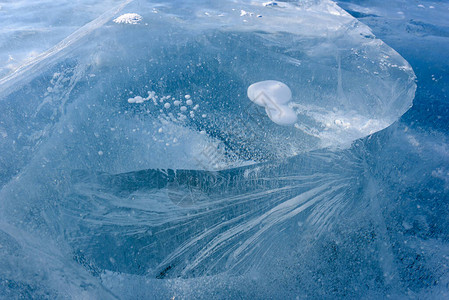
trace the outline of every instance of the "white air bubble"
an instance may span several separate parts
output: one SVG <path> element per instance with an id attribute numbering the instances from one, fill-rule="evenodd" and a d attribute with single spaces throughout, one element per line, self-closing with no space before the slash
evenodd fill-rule
<path id="1" fill-rule="evenodd" d="M 140 96 L 135 96 L 137 97 L 131 98 L 128 99 L 128 103 L 142 103 L 147 99 L 145 99 Z"/>
<path id="2" fill-rule="evenodd" d="M 255 83 L 249 86 L 247 93 L 250 100 L 261 106 L 266 106 L 270 102 L 278 104 L 284 104 L 288 103 L 291 99 L 292 95 L 290 88 L 285 84 L 281 82 L 272 80 L 268 80 Z"/>
<path id="3" fill-rule="evenodd" d="M 275 107 L 266 106 L 265 110 L 270 119 L 275 123 L 279 125 L 289 125 L 293 124 L 297 121 L 297 117 L 294 111 L 289 107 L 284 105 L 280 105 Z"/>
<path id="4" fill-rule="evenodd" d="M 257 105 L 265 107 L 265 110 L 269 118 L 275 123 L 279 125 L 292 125 L 297 121 L 297 117 L 293 109 L 288 106 L 288 104 L 292 97 L 291 89 L 285 84 L 281 82 L 272 80 L 268 80 L 255 83 L 248 87 L 247 95 L 249 99 Z"/>

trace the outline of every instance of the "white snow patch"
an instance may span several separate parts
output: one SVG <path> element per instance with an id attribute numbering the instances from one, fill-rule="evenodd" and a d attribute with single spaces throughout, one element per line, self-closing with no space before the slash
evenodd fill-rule
<path id="1" fill-rule="evenodd" d="M 142 20 L 142 16 L 138 15 L 140 14 L 132 13 L 127 13 L 120 16 L 112 21 L 118 24 L 137 24 Z"/>
<path id="2" fill-rule="evenodd" d="M 271 1 L 263 3 L 263 6 L 278 6 L 278 3 L 274 1 Z"/>

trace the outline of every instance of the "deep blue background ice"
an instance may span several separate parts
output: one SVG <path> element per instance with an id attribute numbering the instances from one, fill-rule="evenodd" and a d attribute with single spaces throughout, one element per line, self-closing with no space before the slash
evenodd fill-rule
<path id="1" fill-rule="evenodd" d="M 400 53 L 413 67 L 418 79 L 414 105 L 399 121 L 382 131 L 357 141 L 347 150 L 320 150 L 290 158 L 286 161 L 266 163 L 257 168 L 248 167 L 218 174 L 199 171 L 179 172 L 190 182 L 187 186 L 168 180 L 172 173 L 124 173 L 115 176 L 85 172 L 98 162 L 98 169 L 112 173 L 139 170 L 139 164 L 154 163 L 151 158 L 145 162 L 117 157 L 117 166 L 102 166 L 97 158 L 80 157 L 101 151 L 95 140 L 101 138 L 103 148 L 119 147 L 117 152 L 126 157 L 140 155 L 132 152 L 133 144 L 116 145 L 100 133 L 84 136 L 97 125 L 108 126 L 95 119 L 95 111 L 71 112 L 68 118 L 75 120 L 73 127 L 80 128 L 83 118 L 92 118 L 90 126 L 66 139 L 56 139 L 59 145 L 50 143 L 42 152 L 41 159 L 28 164 L 28 155 L 34 149 L 23 149 L 23 166 L 14 165 L 1 171 L 1 186 L 11 180 L 23 181 L 34 188 L 15 191 L 3 188 L 1 208 L 17 217 L 16 224 L 11 224 L 10 216 L 2 216 L 0 228 L 0 294 L 5 297 L 43 298 L 68 295 L 72 297 L 165 298 L 248 298 L 343 297 L 444 298 L 448 296 L 449 282 L 448 259 L 448 232 L 449 160 L 448 127 L 449 49 L 447 16 L 449 5 L 440 2 L 366 1 L 361 3 L 341 2 L 341 6 L 368 25 L 376 35 Z M 177 240 L 202 231 L 204 235 L 195 247 L 186 247 L 175 262 L 159 270 L 147 271 L 165 255 L 160 249 L 172 250 Z M 148 203 L 148 193 L 155 199 L 167 197 L 152 191 L 148 178 L 169 189 L 171 202 Z M 317 200 L 318 209 L 301 216 L 302 198 L 291 201 L 296 195 Z M 251 254 L 246 258 L 220 261 L 230 249 Z M 52 147 L 58 151 L 68 144 L 67 153 L 79 154 L 70 162 L 57 161 L 65 155 L 52 152 Z M 52 177 L 36 178 L 36 168 L 57 168 Z M 27 200 L 15 207 L 5 200 L 5 196 Z M 16 156 L 12 148 L 2 154 L 3 166 L 8 166 L 8 155 Z M 251 218 L 268 211 L 263 220 L 252 227 Z M 69 61 L 64 68 L 71 76 L 78 71 Z M 113 124 L 124 131 L 134 129 L 128 124 Z M 249 237 L 259 237 L 254 245 L 245 246 Z M 215 237 L 220 239 L 220 248 L 210 248 Z M 191 268 L 198 257 L 204 258 L 199 268 Z M 236 199 L 235 206 L 226 205 L 225 199 Z M 161 225 L 164 218 L 172 218 L 172 224 Z M 77 168 L 85 171 L 68 172 L 64 168 Z M 15 116 L 20 128 L 20 118 L 27 118 L 25 111 L 23 116 Z M 132 208 L 136 205 L 141 213 L 134 215 Z M 220 273 L 228 266 L 233 266 L 227 273 Z M 65 233 L 55 240 L 55 232 Z M 48 111 L 49 121 L 54 112 Z M 197 196 L 182 198 L 191 193 Z M 152 243 L 163 243 L 153 248 Z M 192 211 L 192 202 L 198 208 Z M 18 175 L 15 168 L 23 170 Z M 76 165 L 78 161 L 87 165 Z"/>

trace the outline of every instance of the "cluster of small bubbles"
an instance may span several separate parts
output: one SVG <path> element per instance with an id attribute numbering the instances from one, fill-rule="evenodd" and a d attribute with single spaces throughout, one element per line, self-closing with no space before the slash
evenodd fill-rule
<path id="1" fill-rule="evenodd" d="M 159 113 L 158 119 L 164 124 L 168 121 L 174 124 L 187 121 L 189 119 L 195 119 L 196 113 L 201 111 L 200 104 L 194 102 L 194 100 L 190 94 L 186 94 L 182 97 L 174 97 L 170 95 L 163 96 L 159 96 L 153 91 L 147 91 L 148 97 L 136 96 L 128 98 L 127 102 L 131 104 L 137 104 L 152 103 L 159 108 L 160 115 Z M 164 126 L 162 126 L 157 131 L 165 135 L 169 136 L 170 134 L 168 130 L 164 130 Z M 177 143 L 177 138 L 172 137 L 170 142 Z M 204 114 L 200 114 L 202 118 L 206 118 L 208 116 Z M 147 109 L 148 114 L 153 110 Z M 134 94 L 130 92 L 131 95 Z"/>

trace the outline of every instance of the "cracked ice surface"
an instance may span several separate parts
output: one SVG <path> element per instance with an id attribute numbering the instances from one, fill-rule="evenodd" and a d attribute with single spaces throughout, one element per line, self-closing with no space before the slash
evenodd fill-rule
<path id="1" fill-rule="evenodd" d="M 130 286 L 146 282 L 142 295 L 151 290 L 154 294 L 185 293 L 191 285 L 206 293 L 221 288 L 213 282 L 235 287 L 237 295 L 251 295 L 239 281 L 250 282 L 247 288 L 263 285 L 262 269 L 288 272 L 276 263 L 276 252 L 285 264 L 294 246 L 307 247 L 306 238 L 326 232 L 355 199 L 370 199 L 359 190 L 366 182 L 363 176 L 366 167 L 356 150 L 346 149 L 353 141 L 389 126 L 411 107 L 415 91 L 414 74 L 409 64 L 390 47 L 374 37 L 370 30 L 330 1 L 275 2 L 253 1 L 107 1 L 109 9 L 61 31 L 67 35 L 43 51 L 1 70 L 0 87 L 0 220 L 1 262 L 0 275 L 33 293 L 94 297 L 125 296 Z M 284 83 L 290 89 L 291 97 L 285 105 L 295 126 L 283 126 L 271 121 L 265 107 L 255 105 L 248 98 L 248 86 L 268 80 Z M 142 21 L 127 27 L 114 21 L 128 11 L 138 14 Z M 2 48 L 1 57 L 14 56 L 18 48 L 13 44 Z M 41 7 L 67 13 L 48 2 L 43 2 Z"/>

